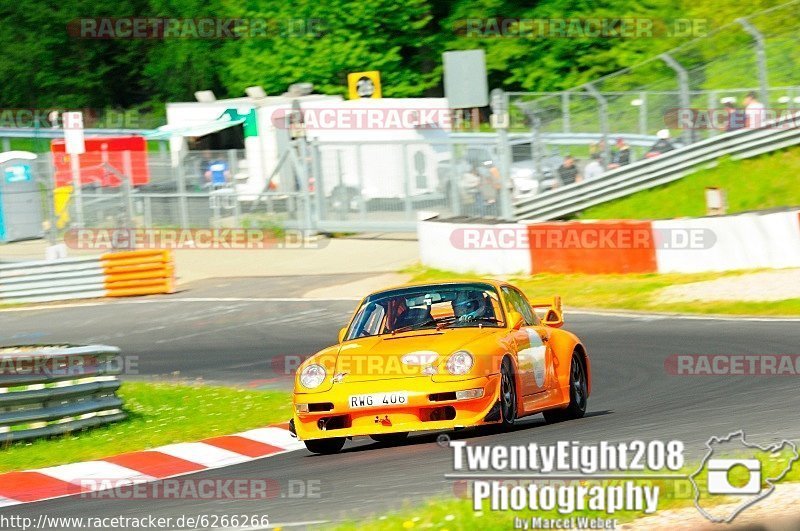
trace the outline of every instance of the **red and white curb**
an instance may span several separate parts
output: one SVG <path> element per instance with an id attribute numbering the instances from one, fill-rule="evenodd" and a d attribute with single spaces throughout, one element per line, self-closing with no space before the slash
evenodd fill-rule
<path id="1" fill-rule="evenodd" d="M 172 444 L 147 450 L 124 454 L 97 460 L 38 469 L 0 474 L 0 507 L 32 502 L 158 480 L 215 468 L 223 467 L 304 448 L 304 444 L 291 436 L 286 423 L 230 435 L 214 437 L 197 442 Z"/>

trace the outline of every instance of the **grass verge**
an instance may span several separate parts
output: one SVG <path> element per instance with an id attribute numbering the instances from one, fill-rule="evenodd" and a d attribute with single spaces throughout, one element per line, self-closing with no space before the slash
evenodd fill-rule
<path id="1" fill-rule="evenodd" d="M 778 316 L 800 315 L 800 298 L 769 302 L 746 302 L 724 301 L 663 303 L 657 296 L 659 290 L 673 285 L 712 280 L 723 277 L 740 275 L 744 272 L 727 273 L 665 274 L 612 274 L 598 275 L 576 274 L 553 274 L 543 273 L 530 276 L 513 277 L 509 279 L 531 298 L 542 298 L 557 294 L 562 296 L 565 304 L 571 307 L 708 314 Z M 403 271 L 412 275 L 412 281 L 432 281 L 459 278 L 476 278 L 476 274 L 461 274 L 416 266 Z"/>
<path id="2" fill-rule="evenodd" d="M 790 205 L 800 205 L 800 188 L 797 177 L 800 172 L 800 148 L 796 147 L 745 160 L 721 159 L 716 167 L 699 171 L 674 182 L 587 209 L 579 217 L 583 219 L 662 219 L 688 216 L 697 217 L 706 215 L 704 192 L 705 187 L 720 187 L 726 191 L 730 213 L 772 208 Z"/>
<path id="3" fill-rule="evenodd" d="M 285 421 L 291 417 L 290 396 L 284 392 L 264 392 L 215 386 L 162 384 L 124 382 L 118 393 L 129 416 L 124 421 L 54 438 L 19 442 L 4 447 L 0 455 L 0 472 L 38 468 L 101 458 L 178 442 L 190 442 L 213 436 L 233 433 Z"/>

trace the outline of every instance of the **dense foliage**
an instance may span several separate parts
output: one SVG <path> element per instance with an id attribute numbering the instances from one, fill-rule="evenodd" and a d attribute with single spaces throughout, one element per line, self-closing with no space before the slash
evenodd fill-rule
<path id="1" fill-rule="evenodd" d="M 625 67 L 686 41 L 686 36 L 658 34 L 650 38 L 497 36 L 487 19 L 576 19 L 629 17 L 667 21 L 691 17 L 707 19 L 709 30 L 741 16 L 780 3 L 776 0 L 718 0 L 708 3 L 685 0 L 293 0 L 118 0 L 112 2 L 81 0 L 46 2 L 39 0 L 17 0 L 0 3 L 0 17 L 5 23 L 0 36 L 0 107 L 134 107 L 156 102 L 190 99 L 195 90 L 212 89 L 220 96 L 240 96 L 248 85 L 262 85 L 270 95 L 283 92 L 291 82 L 310 81 L 323 93 L 344 93 L 347 73 L 362 70 L 381 70 L 385 96 L 441 95 L 441 53 L 446 50 L 482 47 L 487 50 L 490 86 L 516 90 L 552 90 L 568 88 Z M 173 17 L 190 21 L 205 17 L 245 19 L 246 31 L 241 36 L 222 35 L 205 38 L 185 31 L 179 38 L 82 38 L 67 30 L 83 17 L 133 17 Z M 260 22 L 262 31 L 253 31 Z"/>

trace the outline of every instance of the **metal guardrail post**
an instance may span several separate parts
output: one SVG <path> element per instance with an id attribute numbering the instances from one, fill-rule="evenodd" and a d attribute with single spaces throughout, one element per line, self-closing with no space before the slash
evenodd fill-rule
<path id="1" fill-rule="evenodd" d="M 680 105 L 683 110 L 690 108 L 689 83 L 687 70 L 676 60 L 668 53 L 664 53 L 659 56 L 676 74 L 678 79 Z M 693 131 L 689 130 L 684 130 L 682 134 L 685 144 L 693 143 Z"/>
<path id="2" fill-rule="evenodd" d="M 769 96 L 768 89 L 768 78 L 766 60 L 766 55 L 765 40 L 763 34 L 745 18 L 739 18 L 735 21 L 742 26 L 745 31 L 753 37 L 755 45 L 759 82 L 760 102 L 768 107 Z"/>

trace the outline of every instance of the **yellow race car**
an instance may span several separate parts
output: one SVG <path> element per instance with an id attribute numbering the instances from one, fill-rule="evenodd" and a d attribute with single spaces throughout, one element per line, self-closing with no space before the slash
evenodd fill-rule
<path id="1" fill-rule="evenodd" d="M 449 430 L 488 424 L 512 425 L 516 419 L 541 412 L 550 423 L 584 416 L 591 387 L 590 364 L 586 349 L 574 334 L 560 329 L 563 323 L 560 298 L 531 304 L 520 290 L 505 282 L 480 280 L 458 281 L 401 286 L 373 293 L 362 300 L 349 325 L 340 330 L 338 344 L 328 347 L 306 360 L 296 371 L 293 398 L 294 413 L 289 429 L 314 453 L 327 454 L 340 452 L 347 438 L 366 435 L 379 442 L 401 441 L 410 431 Z"/>

